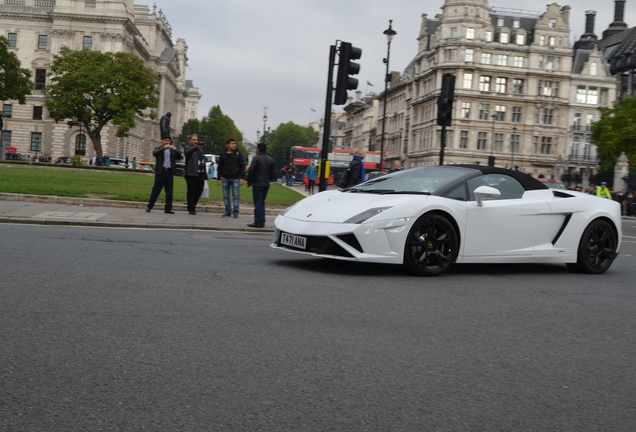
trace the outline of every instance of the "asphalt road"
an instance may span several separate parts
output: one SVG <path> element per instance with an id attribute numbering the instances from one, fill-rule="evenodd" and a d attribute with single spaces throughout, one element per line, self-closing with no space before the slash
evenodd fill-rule
<path id="1" fill-rule="evenodd" d="M 606 275 L 588 276 L 572 273 L 563 265 L 458 265 L 440 278 L 416 278 L 393 266 L 363 265 L 301 257 L 270 249 L 270 235 L 214 232 L 98 229 L 46 226 L 0 225 L 0 431 L 136 430 L 199 431 L 633 431 L 636 423 L 636 283 L 636 223 L 625 220 L 623 251 Z"/>

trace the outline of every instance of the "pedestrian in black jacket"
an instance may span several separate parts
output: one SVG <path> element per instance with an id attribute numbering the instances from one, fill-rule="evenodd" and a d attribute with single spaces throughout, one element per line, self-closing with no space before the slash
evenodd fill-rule
<path id="1" fill-rule="evenodd" d="M 266 153 L 266 144 L 260 142 L 257 146 L 257 155 L 253 158 L 248 171 L 248 186 L 252 187 L 254 207 L 254 222 L 247 225 L 250 227 L 261 228 L 265 226 L 265 202 L 270 186 L 270 182 L 276 180 L 276 172 L 273 158 Z"/>
<path id="2" fill-rule="evenodd" d="M 223 217 L 233 216 L 237 218 L 239 213 L 240 195 L 240 186 L 244 185 L 245 171 L 245 163 L 243 157 L 240 152 L 236 149 L 237 145 L 235 139 L 228 139 L 226 143 L 227 150 L 221 154 L 218 161 L 217 174 L 217 186 L 222 184 L 225 209 L 225 213 Z M 230 200 L 230 187 L 232 191 L 234 208 L 232 211 L 232 206 Z"/>
<path id="3" fill-rule="evenodd" d="M 155 180 L 150 199 L 145 212 L 150 212 L 154 205 L 162 189 L 165 189 L 166 200 L 164 209 L 165 213 L 174 214 L 172 210 L 173 188 L 173 178 L 175 171 L 176 160 L 182 159 L 182 155 L 172 143 L 171 137 L 166 137 L 161 140 L 162 145 L 154 149 L 153 154 L 156 158 L 155 169 Z"/>
<path id="4" fill-rule="evenodd" d="M 190 146 L 184 151 L 186 161 L 184 171 L 184 175 L 187 185 L 187 206 L 189 214 L 196 215 L 196 206 L 204 188 L 207 177 L 205 164 L 206 160 L 202 150 L 204 143 L 199 143 L 197 135 L 192 135 L 189 140 Z"/>

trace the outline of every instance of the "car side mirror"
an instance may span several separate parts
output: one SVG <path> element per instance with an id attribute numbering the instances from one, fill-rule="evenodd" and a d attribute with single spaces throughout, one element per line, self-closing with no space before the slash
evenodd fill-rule
<path id="1" fill-rule="evenodd" d="M 492 200 L 500 198 L 501 192 L 497 189 L 492 187 L 486 186 L 479 186 L 474 192 L 477 202 L 478 206 L 481 207 L 483 206 L 483 200 Z"/>

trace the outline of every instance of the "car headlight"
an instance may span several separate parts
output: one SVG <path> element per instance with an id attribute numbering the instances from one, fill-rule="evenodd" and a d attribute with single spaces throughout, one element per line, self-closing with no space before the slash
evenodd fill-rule
<path id="1" fill-rule="evenodd" d="M 373 217 L 393 207 L 379 207 L 377 208 L 373 208 L 365 211 L 345 221 L 344 223 L 360 224 Z"/>
<path id="2" fill-rule="evenodd" d="M 292 205 L 283 210 L 283 211 L 278 215 L 283 216 L 297 204 L 298 203 L 296 203 Z"/>

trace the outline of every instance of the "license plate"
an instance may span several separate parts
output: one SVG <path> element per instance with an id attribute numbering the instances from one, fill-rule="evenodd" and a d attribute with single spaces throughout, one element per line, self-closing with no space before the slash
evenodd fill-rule
<path id="1" fill-rule="evenodd" d="M 285 233 L 281 233 L 281 244 L 301 249 L 306 249 L 306 237 L 299 236 Z"/>

